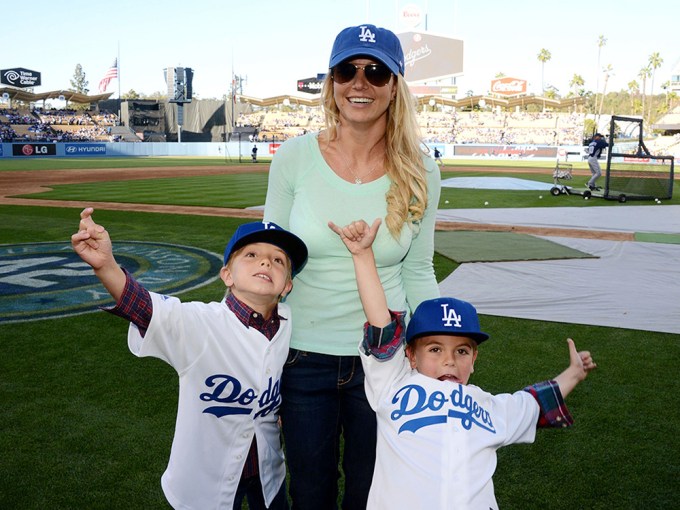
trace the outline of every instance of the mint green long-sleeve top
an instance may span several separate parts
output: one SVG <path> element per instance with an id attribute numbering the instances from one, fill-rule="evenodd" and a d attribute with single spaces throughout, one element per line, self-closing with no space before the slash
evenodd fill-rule
<path id="1" fill-rule="evenodd" d="M 287 141 L 280 146 L 271 164 L 264 216 L 265 221 L 272 221 L 296 234 L 306 243 L 309 253 L 307 265 L 295 278 L 293 290 L 284 301 L 292 308 L 293 330 L 290 347 L 300 350 L 335 355 L 358 355 L 358 346 L 363 337 L 363 326 L 366 320 L 358 293 L 351 255 L 340 239 L 327 225 L 329 220 L 340 226 L 362 219 L 371 224 L 378 216 L 384 220 L 373 245 L 376 263 L 390 309 L 413 311 L 421 301 L 439 296 L 439 289 L 434 275 L 433 260 L 435 219 L 440 193 L 440 171 L 433 159 L 423 155 L 427 171 L 428 205 L 423 219 L 417 224 L 405 223 L 398 240 L 391 236 L 384 222 L 387 211 L 385 196 L 391 181 L 386 175 L 374 181 L 359 185 L 345 181 L 336 175 L 323 158 L 317 140 L 318 133 L 310 133 Z"/>

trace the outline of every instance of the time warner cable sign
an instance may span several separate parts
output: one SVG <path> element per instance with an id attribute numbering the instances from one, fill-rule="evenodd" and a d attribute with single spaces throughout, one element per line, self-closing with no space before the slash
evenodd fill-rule
<path id="1" fill-rule="evenodd" d="M 6 69 L 0 70 L 0 83 L 20 88 L 27 88 L 41 85 L 41 73 L 39 72 L 23 68 L 14 68 L 10 69 Z"/>

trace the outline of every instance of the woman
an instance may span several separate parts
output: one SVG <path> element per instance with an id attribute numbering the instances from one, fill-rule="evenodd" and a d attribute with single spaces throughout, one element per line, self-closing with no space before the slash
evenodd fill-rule
<path id="1" fill-rule="evenodd" d="M 327 129 L 286 141 L 278 150 L 272 162 L 264 217 L 297 234 L 307 245 L 310 255 L 305 269 L 296 277 L 294 289 L 286 301 L 292 308 L 293 331 L 291 350 L 282 381 L 282 423 L 290 476 L 290 490 L 294 509 L 334 509 L 337 504 L 341 434 L 345 440 L 342 466 L 345 477 L 342 507 L 346 509 L 365 509 L 375 459 L 376 423 L 364 393 L 364 377 L 358 353 L 365 318 L 357 290 L 352 260 L 342 242 L 328 227 L 329 220 L 341 226 L 362 218 L 370 224 L 379 216 L 387 227 L 380 230 L 374 244 L 376 261 L 391 310 L 414 309 L 421 301 L 439 296 L 432 263 L 435 217 L 440 191 L 439 167 L 424 153 L 419 137 L 414 103 L 404 80 L 404 56 L 399 40 L 391 31 L 370 25 L 345 28 L 336 37 L 322 94 Z"/>

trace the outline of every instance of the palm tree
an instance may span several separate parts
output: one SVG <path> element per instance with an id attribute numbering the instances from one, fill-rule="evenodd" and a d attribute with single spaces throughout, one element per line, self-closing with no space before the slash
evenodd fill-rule
<path id="1" fill-rule="evenodd" d="M 607 41 L 607 39 L 602 35 L 601 34 L 598 38 L 598 47 L 597 70 L 596 93 L 600 92 L 599 91 L 599 81 L 600 63 L 600 59 L 602 47 L 606 45 Z"/>
<path id="2" fill-rule="evenodd" d="M 541 79 L 542 91 L 543 95 L 545 91 L 544 82 L 544 69 L 545 63 L 549 61 L 552 57 L 550 51 L 546 49 L 541 49 L 537 57 L 542 67 L 542 77 Z"/>
<path id="3" fill-rule="evenodd" d="M 665 103 L 664 107 L 665 111 L 669 111 L 669 102 L 668 97 L 670 90 L 670 81 L 668 80 L 661 84 L 661 87 L 665 94 L 665 98 L 664 103 Z"/>
<path id="4" fill-rule="evenodd" d="M 660 67 L 663 62 L 663 60 L 658 52 L 655 52 L 649 56 L 648 66 L 651 70 L 651 79 L 650 96 L 648 120 L 651 121 L 652 111 L 652 107 L 654 100 L 653 90 L 654 86 L 654 80 L 656 69 Z"/>
<path id="5" fill-rule="evenodd" d="M 569 83 L 569 85 L 572 90 L 574 95 L 581 96 L 583 95 L 584 91 L 583 87 L 585 83 L 584 78 L 580 75 L 575 73 Z"/>
<path id="6" fill-rule="evenodd" d="M 609 78 L 613 73 L 612 72 L 613 68 L 611 64 L 608 64 L 604 69 L 603 67 L 604 79 L 603 90 L 599 108 L 598 111 L 597 120 L 599 124 L 599 119 L 601 115 L 603 106 L 604 99 L 606 92 L 607 83 Z"/>
<path id="7" fill-rule="evenodd" d="M 631 112 L 635 113 L 635 100 L 637 95 L 638 95 L 640 90 L 638 82 L 635 80 L 631 80 L 627 85 L 629 93 L 631 97 Z"/>
<path id="8" fill-rule="evenodd" d="M 644 120 L 645 110 L 646 88 L 646 81 L 651 75 L 651 70 L 649 66 L 644 67 L 639 71 L 638 76 L 642 81 L 642 116 Z"/>

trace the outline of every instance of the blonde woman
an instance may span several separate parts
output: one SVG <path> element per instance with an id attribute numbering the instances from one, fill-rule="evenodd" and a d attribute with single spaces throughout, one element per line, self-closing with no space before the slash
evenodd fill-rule
<path id="1" fill-rule="evenodd" d="M 432 262 L 435 218 L 440 192 L 440 171 L 420 141 L 413 99 L 404 80 L 404 54 L 398 39 L 393 32 L 369 24 L 343 29 L 335 39 L 322 94 L 326 129 L 286 141 L 278 150 L 272 162 L 264 217 L 297 234 L 309 247 L 309 259 L 286 302 L 292 309 L 293 330 L 290 355 L 282 379 L 282 420 L 290 477 L 290 492 L 295 509 L 335 509 L 341 466 L 345 477 L 342 507 L 346 509 L 365 509 L 375 461 L 376 419 L 366 399 L 358 346 L 362 339 L 365 318 L 357 288 L 351 256 L 340 239 L 328 227 L 328 221 L 342 226 L 360 217 L 369 223 L 380 217 L 387 228 L 381 229 L 373 246 L 379 274 L 391 310 L 414 310 L 421 301 L 440 296 Z M 341 436 L 345 440 L 342 458 L 340 451 Z"/>

